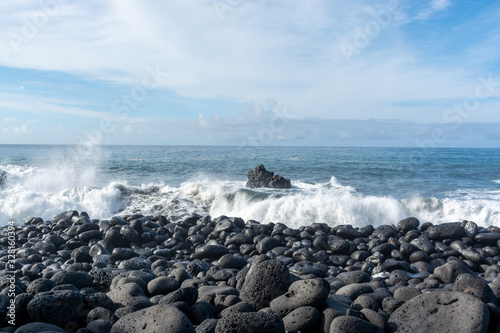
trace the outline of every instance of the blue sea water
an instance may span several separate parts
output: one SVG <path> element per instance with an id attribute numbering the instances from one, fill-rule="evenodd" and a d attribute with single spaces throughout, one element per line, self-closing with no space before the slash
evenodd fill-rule
<path id="1" fill-rule="evenodd" d="M 0 188 L 0 226 L 11 220 L 21 223 L 28 218 L 38 216 L 48 219 L 65 210 L 72 209 L 88 212 L 92 218 L 108 218 L 114 215 L 137 213 L 148 215 L 165 215 L 173 222 L 193 213 L 201 214 L 237 216 L 262 222 L 281 222 L 294 227 L 315 223 L 366 225 L 394 224 L 404 217 L 412 216 L 435 223 L 472 220 L 481 225 L 500 225 L 500 149 L 345 148 L 331 147 L 277 147 L 85 146 L 15 145 L 0 145 L 0 171 L 6 176 Z M 292 190 L 245 189 L 247 171 L 263 163 L 267 169 L 292 180 Z"/>

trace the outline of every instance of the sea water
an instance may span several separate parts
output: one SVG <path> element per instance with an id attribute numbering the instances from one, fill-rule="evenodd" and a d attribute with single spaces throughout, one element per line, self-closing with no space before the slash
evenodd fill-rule
<path id="1" fill-rule="evenodd" d="M 331 225 L 350 224 L 355 226 L 393 224 L 409 216 L 436 223 L 471 220 L 481 225 L 500 225 L 500 149 L 363 148 L 315 147 L 236 147 L 190 146 L 62 146 L 40 145 L 0 145 L 0 171 L 5 176 L 0 188 L 0 226 L 12 221 L 22 223 L 33 216 L 48 219 L 63 211 L 73 209 L 86 212 L 93 218 L 101 219 L 123 214 L 163 215 L 175 222 L 192 214 L 237 216 L 262 222 L 281 222 L 293 228 L 317 222 Z M 292 180 L 292 189 L 249 189 L 245 187 L 247 172 L 262 163 L 269 170 Z"/>

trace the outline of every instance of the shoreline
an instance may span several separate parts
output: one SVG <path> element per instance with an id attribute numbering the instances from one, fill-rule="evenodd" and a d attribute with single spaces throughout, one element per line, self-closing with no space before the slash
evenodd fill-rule
<path id="1" fill-rule="evenodd" d="M 485 332 L 500 328 L 500 265 L 500 227 L 483 227 L 468 221 L 439 224 L 422 223 L 417 218 L 407 218 L 390 225 L 355 227 L 340 225 L 332 227 L 319 222 L 293 229 L 281 223 L 265 223 L 237 218 L 200 216 L 196 215 L 172 224 L 164 216 L 150 217 L 137 214 L 94 221 L 84 212 L 66 211 L 47 221 L 35 217 L 18 226 L 4 225 L 0 234 L 1 269 L 0 274 L 0 327 L 8 333 L 25 324 L 22 329 L 80 332 L 130 332 L 172 326 L 172 332 L 230 332 L 250 328 L 257 332 L 301 331 L 306 332 L 381 332 L 424 331 Z"/>

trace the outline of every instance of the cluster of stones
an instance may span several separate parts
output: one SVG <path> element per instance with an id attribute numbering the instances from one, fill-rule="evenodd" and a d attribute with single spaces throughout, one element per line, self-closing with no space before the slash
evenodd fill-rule
<path id="1" fill-rule="evenodd" d="M 85 212 L 67 211 L 47 221 L 35 217 L 16 229 L 15 278 L 10 280 L 7 231 L 3 230 L 0 237 L 0 325 L 4 331 L 27 332 L 199 332 L 495 332 L 500 331 L 500 310 L 497 305 L 500 297 L 499 256 L 500 229 L 496 227 L 480 228 L 474 222 L 448 223 L 438 225 L 422 224 L 415 218 L 406 218 L 395 225 L 367 226 L 358 229 L 348 225 L 330 226 L 318 223 L 294 229 L 280 223 L 261 223 L 223 216 L 216 218 L 195 216 L 173 224 L 163 216 L 154 217 L 138 215 L 117 217 L 106 220 L 91 220 Z M 8 292 L 14 282 L 16 327 L 9 326 L 6 314 L 10 303 Z"/>

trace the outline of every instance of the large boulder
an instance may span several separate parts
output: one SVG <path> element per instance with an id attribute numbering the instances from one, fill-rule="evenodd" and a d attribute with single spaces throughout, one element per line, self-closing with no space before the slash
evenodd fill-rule
<path id="1" fill-rule="evenodd" d="M 127 314 L 118 320 L 113 326 L 110 333 L 145 332 L 190 332 L 194 333 L 195 330 L 191 322 L 183 312 L 177 308 L 168 304 L 160 304 Z"/>
<path id="2" fill-rule="evenodd" d="M 249 188 L 260 188 L 264 187 L 271 188 L 291 188 L 291 184 L 290 179 L 278 175 L 274 175 L 274 173 L 266 170 L 262 164 L 247 173 L 248 180 L 246 186 Z"/>
<path id="3" fill-rule="evenodd" d="M 415 297 L 401 305 L 390 317 L 389 322 L 389 326 L 392 332 L 434 332 L 473 333 L 471 332 L 483 333 L 487 332 L 490 314 L 487 305 L 474 296 L 462 292 L 444 291 L 439 291 L 423 294 Z"/>

